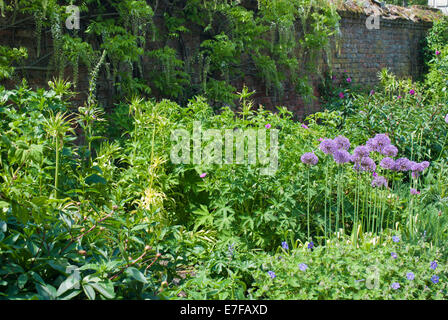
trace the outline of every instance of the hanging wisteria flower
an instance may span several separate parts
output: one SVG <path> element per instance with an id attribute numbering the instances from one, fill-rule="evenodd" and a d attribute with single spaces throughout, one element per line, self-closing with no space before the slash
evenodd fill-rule
<path id="1" fill-rule="evenodd" d="M 406 275 L 407 279 L 410 280 L 414 280 L 415 278 L 415 276 L 413 272 L 408 272 Z"/>
<path id="2" fill-rule="evenodd" d="M 397 254 L 394 252 L 392 252 L 391 255 L 392 258 L 396 259 L 397 258 Z"/>
<path id="3" fill-rule="evenodd" d="M 406 158 L 400 158 L 395 161 L 395 163 L 394 170 L 399 171 L 406 171 L 410 170 L 410 160 L 409 160 Z"/>
<path id="4" fill-rule="evenodd" d="M 392 241 L 396 243 L 398 243 L 400 240 L 401 239 L 397 236 L 392 236 Z"/>
<path id="5" fill-rule="evenodd" d="M 282 248 L 286 250 L 290 249 L 289 248 L 289 247 L 286 241 L 284 242 L 282 242 Z"/>
<path id="6" fill-rule="evenodd" d="M 411 188 L 410 192 L 412 195 L 416 195 L 420 194 L 420 191 L 415 190 L 417 189 Z"/>
<path id="7" fill-rule="evenodd" d="M 430 265 L 430 268 L 434 270 L 436 269 L 438 265 L 436 261 L 432 261 Z"/>
<path id="8" fill-rule="evenodd" d="M 306 271 L 308 267 L 305 263 L 300 263 L 299 265 L 299 269 L 302 271 Z"/>
<path id="9" fill-rule="evenodd" d="M 336 150 L 333 155 L 333 158 L 336 163 L 341 164 L 345 163 L 350 162 L 351 158 L 351 156 L 349 152 L 345 150 L 341 149 L 343 150 Z"/>
<path id="10" fill-rule="evenodd" d="M 376 176 L 371 183 L 372 187 L 381 187 L 383 186 L 387 188 L 387 179 L 385 177 L 381 176 Z"/>
<path id="11" fill-rule="evenodd" d="M 265 127 L 266 129 L 270 129 L 271 128 L 271 124 L 266 124 Z"/>
<path id="12" fill-rule="evenodd" d="M 394 146 L 390 144 L 391 145 L 385 146 L 381 151 L 380 150 L 381 154 L 391 157 L 396 157 L 398 153 L 398 149 Z"/>
<path id="13" fill-rule="evenodd" d="M 392 159 L 388 157 L 386 157 L 381 160 L 380 165 L 382 168 L 390 170 L 394 170 L 395 166 L 395 161 Z"/>
<path id="14" fill-rule="evenodd" d="M 316 155 L 313 153 L 306 153 L 301 156 L 301 162 L 308 165 L 316 165 L 318 163 L 318 159 Z"/>
<path id="15" fill-rule="evenodd" d="M 273 279 L 277 276 L 276 275 L 273 271 L 268 271 L 268 275 Z"/>
<path id="16" fill-rule="evenodd" d="M 345 137 L 340 135 L 334 139 L 334 143 L 336 144 L 338 150 L 343 149 L 348 151 L 350 147 L 350 143 L 349 139 Z"/>
<path id="17" fill-rule="evenodd" d="M 413 89 L 412 88 L 409 92 L 410 95 L 414 95 L 415 94 L 415 90 Z"/>
<path id="18" fill-rule="evenodd" d="M 340 92 L 339 95 L 339 96 L 341 99 L 344 98 L 344 93 Z"/>
<path id="19" fill-rule="evenodd" d="M 395 290 L 399 288 L 400 288 L 400 284 L 398 283 L 392 283 L 391 286 L 391 288 Z"/>
<path id="20" fill-rule="evenodd" d="M 200 178 L 205 178 L 207 175 L 207 173 L 202 173 L 200 176 Z"/>
<path id="21" fill-rule="evenodd" d="M 322 141 L 319 146 L 319 149 L 326 154 L 332 154 L 337 150 L 337 146 L 335 142 L 333 140 L 329 139 L 326 139 Z"/>
<path id="22" fill-rule="evenodd" d="M 434 275 L 431 277 L 431 281 L 435 284 L 437 284 L 439 281 L 439 277 L 436 275 Z"/>

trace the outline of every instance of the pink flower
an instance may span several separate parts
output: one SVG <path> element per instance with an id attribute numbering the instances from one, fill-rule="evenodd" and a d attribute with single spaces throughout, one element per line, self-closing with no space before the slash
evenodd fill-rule
<path id="1" fill-rule="evenodd" d="M 346 73 L 348 71 L 344 69 L 344 71 L 342 72 Z"/>
<path id="2" fill-rule="evenodd" d="M 410 95 L 414 95 L 415 93 L 414 89 L 411 89 L 409 92 Z"/>
<path id="3" fill-rule="evenodd" d="M 339 95 L 339 96 L 341 99 L 344 98 L 344 93 L 340 92 Z"/>
<path id="4" fill-rule="evenodd" d="M 375 91 L 373 90 L 371 90 L 370 93 L 370 95 L 374 95 Z"/>
<path id="5" fill-rule="evenodd" d="M 318 141 L 320 142 L 324 140 L 324 138 L 319 138 Z M 447 116 L 448 116 L 448 115 L 447 114 Z"/>
<path id="6" fill-rule="evenodd" d="M 397 96 L 397 99 L 401 99 L 403 97 L 401 96 Z"/>
<path id="7" fill-rule="evenodd" d="M 435 53 L 436 56 L 440 55 L 442 53 L 440 51 L 436 50 Z"/>
<path id="8" fill-rule="evenodd" d="M 301 128 L 308 129 L 309 129 L 308 126 L 307 126 L 304 124 L 300 125 L 303 127 Z"/>
<path id="9" fill-rule="evenodd" d="M 445 117 L 445 121 L 448 125 L 448 113 Z"/>
<path id="10" fill-rule="evenodd" d="M 265 127 L 266 129 L 270 129 L 271 128 L 271 124 L 266 124 Z"/>
<path id="11" fill-rule="evenodd" d="M 415 190 L 417 189 L 411 188 L 410 192 L 412 195 L 416 195 L 420 194 L 420 191 Z"/>
<path id="12" fill-rule="evenodd" d="M 200 176 L 200 178 L 205 178 L 207 175 L 207 173 L 202 173 Z"/>
<path id="13" fill-rule="evenodd" d="M 349 83 L 351 83 L 352 79 L 349 77 L 345 80 Z"/>

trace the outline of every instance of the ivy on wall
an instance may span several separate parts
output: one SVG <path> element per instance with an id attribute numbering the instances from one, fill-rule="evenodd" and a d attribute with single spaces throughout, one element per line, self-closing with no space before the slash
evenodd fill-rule
<path id="1" fill-rule="evenodd" d="M 32 15 L 35 22 L 37 57 L 41 54 L 40 44 L 43 28 L 49 29 L 53 42 L 54 52 L 51 64 L 61 77 L 66 67 L 71 65 L 73 72 L 71 81 L 76 85 L 79 81 L 79 65 L 83 63 L 90 71 L 97 65 L 104 51 L 104 77 L 113 84 L 112 95 L 118 98 L 139 94 L 144 95 L 154 94 L 183 102 L 197 94 L 205 95 L 211 103 L 221 103 L 233 104 L 236 89 L 230 84 L 247 76 L 254 76 L 265 84 L 267 94 L 283 95 L 285 81 L 295 85 L 297 91 L 305 97 L 310 96 L 312 91 L 307 74 L 320 72 L 319 59 L 326 53 L 327 58 L 331 57 L 329 38 L 338 33 L 339 17 L 333 4 L 327 0 L 111 0 L 104 1 L 90 0 L 77 1 L 34 0 L 1 1 L 11 24 L 17 13 Z M 64 25 L 68 15 L 65 8 L 70 5 L 78 5 L 81 15 L 81 30 L 68 30 Z M 190 36 L 197 36 L 201 41 L 193 51 L 184 44 Z"/>

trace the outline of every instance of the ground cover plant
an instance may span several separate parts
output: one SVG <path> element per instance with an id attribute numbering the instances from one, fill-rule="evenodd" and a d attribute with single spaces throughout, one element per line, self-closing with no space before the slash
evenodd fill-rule
<path id="1" fill-rule="evenodd" d="M 251 91 L 246 87 L 235 93 L 237 108 L 216 103 L 221 100 L 202 94 L 181 101 L 148 99 L 137 89 L 110 110 L 105 110 L 96 99 L 96 79 L 112 48 L 108 47 L 92 65 L 88 100 L 81 106 L 73 106 L 74 83 L 55 77 L 45 89 L 31 89 L 25 78 L 12 89 L 0 88 L 0 299 L 297 299 L 446 299 L 448 295 L 447 261 L 448 219 L 448 101 L 446 97 L 448 49 L 444 36 L 445 19 L 435 23 L 428 37 L 428 73 L 422 82 L 399 79 L 386 69 L 379 73 L 379 86 L 367 92 L 355 88 L 351 76 L 345 73 L 339 75 L 343 84 L 329 89 L 327 102 L 322 109 L 300 122 L 283 106 L 272 112 L 254 104 Z M 206 158 L 215 156 L 218 137 L 239 131 L 263 133 L 264 149 L 278 166 L 269 174 L 265 174 L 268 163 L 243 158 L 242 163 L 195 162 L 195 149 Z M 223 36 L 202 44 L 211 54 L 231 58 L 232 42 Z M 0 49 L 5 53 L 0 65 L 0 76 L 11 77 L 13 63 L 26 56 L 23 50 Z M 173 150 L 179 147 L 178 132 L 188 133 L 187 156 L 178 163 L 173 162 Z M 171 86 L 159 79 L 154 85 L 171 96 L 181 95 L 181 87 Z M 151 54 L 153 58 L 167 59 L 174 54 L 166 49 Z M 167 17 L 174 34 L 183 32 L 179 21 Z M 201 133 L 214 133 L 198 142 L 191 139 L 200 126 Z M 243 16 L 246 11 L 226 5 L 221 8 Z M 263 26 L 266 20 L 248 20 L 256 27 Z M 250 151 L 249 138 L 243 151 Z M 316 42 L 324 41 L 319 32 Z"/>

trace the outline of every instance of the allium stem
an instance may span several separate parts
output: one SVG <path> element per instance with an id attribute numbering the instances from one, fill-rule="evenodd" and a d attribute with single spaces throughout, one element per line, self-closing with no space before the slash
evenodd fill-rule
<path id="1" fill-rule="evenodd" d="M 310 169 L 308 165 L 307 174 L 308 187 L 307 198 L 307 230 L 308 240 L 310 240 L 310 222 L 309 218 L 310 204 Z"/>

